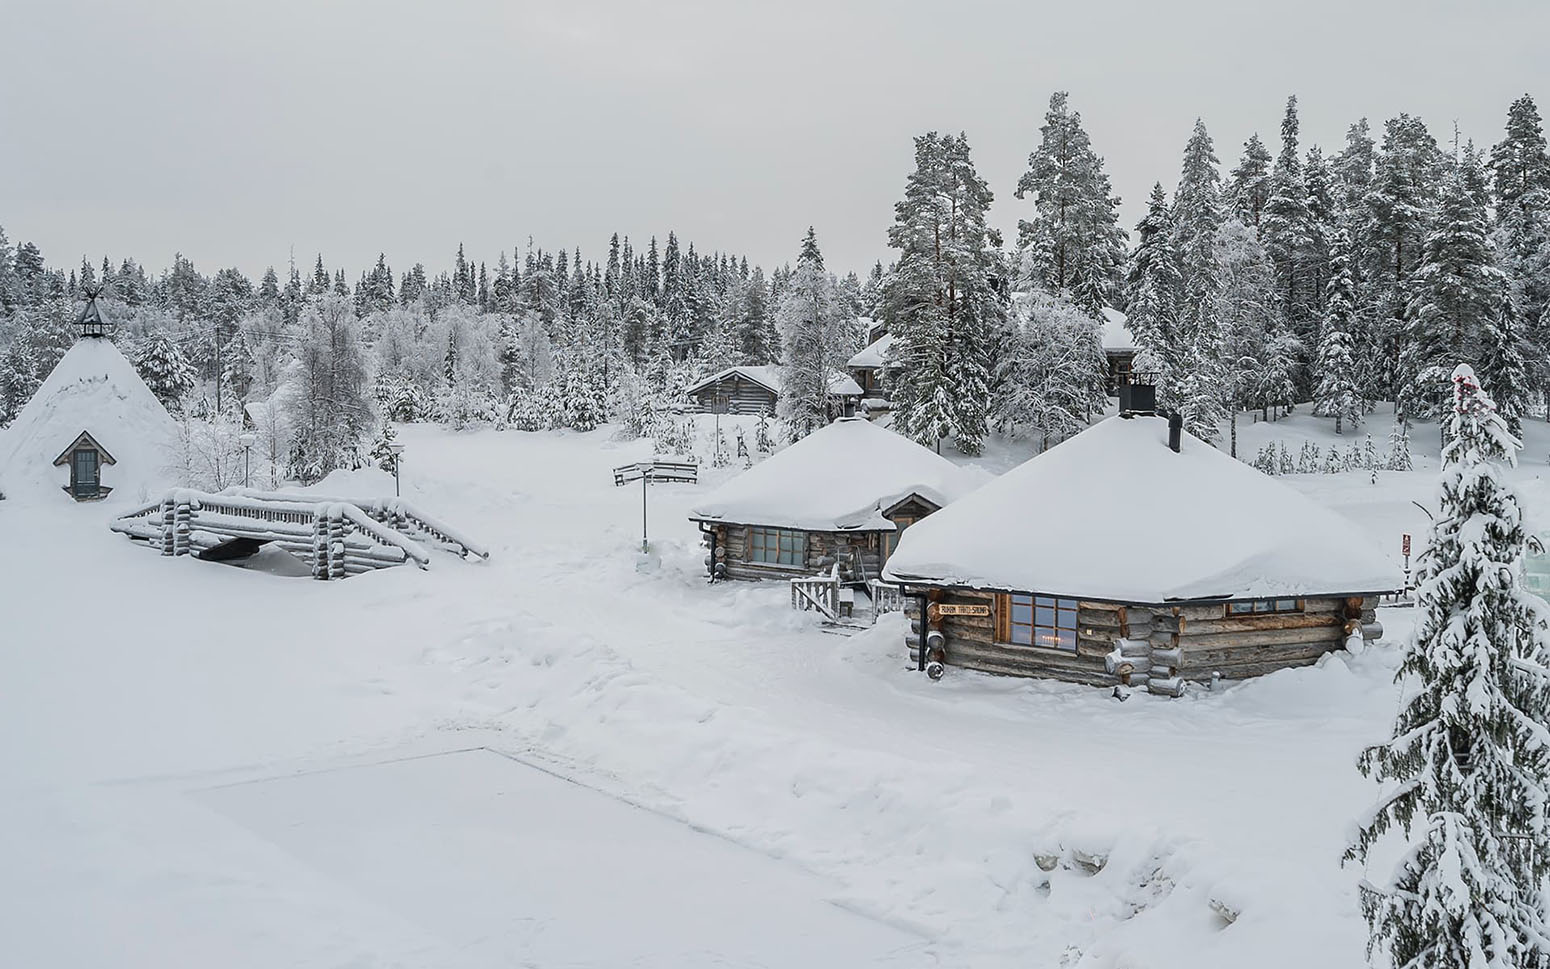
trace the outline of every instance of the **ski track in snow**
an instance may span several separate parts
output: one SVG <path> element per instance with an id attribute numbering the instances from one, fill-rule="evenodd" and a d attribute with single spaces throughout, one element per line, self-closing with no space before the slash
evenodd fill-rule
<path id="1" fill-rule="evenodd" d="M 430 572 L 399 568 L 329 584 L 156 555 L 107 532 L 114 506 L 0 502 L 0 588 L 7 589 L 1 662 L 0 932 L 17 964 L 64 966 L 482 966 L 521 951 L 520 911 L 473 919 L 481 885 L 502 886 L 503 870 L 471 870 L 422 921 L 384 904 L 342 846 L 325 868 L 303 862 L 242 806 L 213 809 L 211 789 L 457 750 L 493 750 L 747 848 L 817 881 L 839 906 L 921 941 L 899 965 L 1147 967 L 1359 965 L 1365 933 L 1354 895 L 1359 872 L 1338 865 L 1349 822 L 1376 793 L 1353 769 L 1356 753 L 1385 734 L 1395 704 L 1392 645 L 1178 702 L 1139 694 L 1122 703 L 1095 689 L 952 672 L 937 684 L 906 668 L 899 616 L 851 638 L 824 633 L 790 609 L 783 584 L 706 586 L 689 506 L 728 471 L 709 470 L 701 487 L 664 485 L 649 492 L 656 568 L 637 572 L 640 488 L 613 488 L 608 468 L 645 456 L 648 446 L 594 435 L 468 433 L 406 427 L 405 496 L 489 545 L 489 563 L 463 563 L 439 553 Z M 1364 525 L 1390 550 L 1399 529 L 1425 536 L 1410 498 L 1430 495 L 1430 472 L 1369 483 L 1360 475 L 1286 479 L 1336 509 L 1364 507 Z M 1385 610 L 1388 644 L 1404 634 L 1405 612 Z M 1294 429 L 1243 427 L 1240 447 L 1258 449 L 1257 433 Z M 1211 908 L 1213 899 L 1242 912 L 1230 926 Z M 391 480 L 367 474 L 355 484 L 391 489 Z"/>

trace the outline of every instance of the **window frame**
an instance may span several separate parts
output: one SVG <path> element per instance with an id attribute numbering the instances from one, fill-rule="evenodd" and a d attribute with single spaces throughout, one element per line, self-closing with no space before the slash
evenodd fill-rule
<path id="1" fill-rule="evenodd" d="M 1223 617 L 1228 619 L 1251 618 L 1256 616 L 1293 614 L 1305 611 L 1305 600 L 1297 597 L 1270 597 L 1253 599 L 1237 600 L 1224 603 Z"/>
<path id="2" fill-rule="evenodd" d="M 1032 593 L 1027 594 L 1001 593 L 996 596 L 996 640 L 998 645 L 1032 649 L 1041 649 L 1068 654 L 1078 653 L 1080 599 Z M 1027 608 L 1029 620 L 1025 623 L 1015 620 L 1013 611 L 1018 608 Z M 1028 642 L 1017 642 L 1018 630 L 1027 629 Z M 1047 611 L 1051 623 L 1040 623 L 1040 616 Z M 1040 630 L 1047 631 L 1042 642 Z M 1061 641 L 1068 639 L 1070 646 Z"/>
<path id="3" fill-rule="evenodd" d="M 746 557 L 749 564 L 768 568 L 801 569 L 806 567 L 808 538 L 806 531 L 770 526 L 751 526 L 747 527 Z M 768 553 L 773 547 L 774 559 L 757 557 L 759 553 Z M 783 556 L 789 557 L 790 561 L 783 560 Z"/>

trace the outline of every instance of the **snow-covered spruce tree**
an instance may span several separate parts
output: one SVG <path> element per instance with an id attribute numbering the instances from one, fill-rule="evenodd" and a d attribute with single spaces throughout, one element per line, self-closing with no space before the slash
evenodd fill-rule
<path id="1" fill-rule="evenodd" d="M 1293 333 L 1307 346 L 1314 335 L 1314 310 L 1318 295 L 1312 291 L 1312 273 L 1310 254 L 1313 238 L 1306 183 L 1299 154 L 1299 122 L 1296 96 L 1288 99 L 1281 127 L 1282 146 L 1272 173 L 1272 194 L 1267 202 L 1261 225 L 1261 238 L 1276 270 L 1283 310 Z"/>
<path id="2" fill-rule="evenodd" d="M 1037 212 L 1032 220 L 1019 220 L 1019 248 L 1024 266 L 1022 286 L 1043 288 L 1055 293 L 1068 292 L 1071 301 L 1096 318 L 1104 307 L 1116 303 L 1125 253 L 1125 234 L 1118 224 L 1118 199 L 1114 197 L 1102 158 L 1092 148 L 1078 112 L 1070 111 L 1067 91 L 1054 92 L 1041 130 L 1040 146 L 1030 154 L 1028 170 L 1020 177 L 1014 196 L 1020 200 L 1032 194 Z"/>
<path id="3" fill-rule="evenodd" d="M 1397 471 L 1413 471 L 1413 462 L 1409 446 L 1407 423 L 1397 415 L 1391 426 L 1387 453 L 1382 464 L 1386 470 Z"/>
<path id="4" fill-rule="evenodd" d="M 1529 539 L 1518 498 L 1501 477 L 1499 465 L 1513 463 L 1518 446 L 1468 366 L 1460 365 L 1452 374 L 1454 392 L 1438 495 L 1439 510 L 1420 561 L 1416 624 L 1396 677 L 1407 691 L 1390 740 L 1366 752 L 1359 763 L 1364 774 L 1393 786 L 1361 826 L 1346 858 L 1365 862 L 1372 847 L 1390 831 L 1405 841 L 1402 856 L 1387 880 L 1362 886 L 1362 908 L 1370 926 L 1369 950 L 1384 949 L 1395 966 L 1423 969 L 1543 967 L 1550 953 L 1542 885 L 1550 870 L 1550 728 L 1550 638 L 1546 603 L 1523 589 L 1523 563 Z"/>
<path id="5" fill-rule="evenodd" d="M 994 361 L 994 334 L 1005 318 L 1004 300 L 992 284 L 993 249 L 1000 241 L 984 221 L 993 194 L 973 168 L 966 137 L 931 133 L 915 138 L 916 168 L 908 178 L 905 197 L 896 206 L 896 219 L 889 231 L 890 246 L 900 250 L 898 263 L 885 288 L 884 317 L 894 338 L 884 362 L 890 373 L 894 429 L 925 446 L 938 446 L 942 438 L 953 438 L 962 453 L 977 454 L 986 435 L 991 371 Z"/>
<path id="6" fill-rule="evenodd" d="M 1127 324 L 1137 349 L 1134 365 L 1135 371 L 1150 378 L 1157 387 L 1161 399 L 1166 403 L 1174 381 L 1180 355 L 1178 317 L 1183 285 L 1176 251 L 1173 246 L 1173 222 L 1162 185 L 1154 185 L 1149 201 L 1147 214 L 1137 226 L 1139 241 L 1127 268 L 1126 287 Z"/>
<path id="7" fill-rule="evenodd" d="M 1215 253 L 1217 234 L 1222 224 L 1218 163 L 1210 137 L 1202 121 L 1197 119 L 1184 153 L 1179 186 L 1174 199 L 1174 248 L 1180 260 L 1182 294 L 1177 325 L 1181 347 L 1180 372 L 1166 402 L 1177 408 L 1184 419 L 1186 431 L 1202 440 L 1215 444 L 1221 422 L 1227 418 L 1228 372 L 1224 365 L 1224 336 L 1219 310 L 1221 290 Z"/>
<path id="8" fill-rule="evenodd" d="M 791 440 L 798 440 L 828 423 L 836 414 L 830 391 L 831 380 L 855 351 L 854 322 L 847 320 L 837 295 L 834 278 L 826 269 L 812 227 L 802 241 L 794 274 L 779 301 L 776 320 L 783 350 L 779 411 Z"/>
<path id="9" fill-rule="evenodd" d="M 1539 113 L 1533 99 L 1526 94 L 1511 104 L 1504 140 L 1492 148 L 1489 161 L 1496 201 L 1496 228 L 1493 236 L 1501 268 L 1505 271 L 1516 304 L 1521 336 L 1534 348 L 1531 380 L 1542 395 L 1550 388 L 1550 262 L 1550 157 Z M 1486 387 L 1498 394 L 1487 376 Z"/>
<path id="10" fill-rule="evenodd" d="M 184 397 L 194 388 L 195 373 L 180 348 L 163 334 L 157 334 L 137 346 L 133 352 L 132 363 L 146 385 L 169 412 L 178 410 Z"/>
<path id="11" fill-rule="evenodd" d="M 380 469 L 391 474 L 395 471 L 398 459 L 398 455 L 394 452 L 392 445 L 396 443 L 396 431 L 392 423 L 388 420 L 383 420 L 368 455 L 372 462 Z"/>
<path id="12" fill-rule="evenodd" d="M 1317 386 L 1314 397 L 1314 415 L 1324 417 L 1334 417 L 1336 434 L 1343 433 L 1343 422 L 1358 423 L 1365 409 L 1357 384 L 1351 332 L 1355 324 L 1355 287 L 1352 275 L 1350 236 L 1342 229 L 1336 236 L 1330 261 L 1331 277 L 1328 287 L 1316 372 Z"/>
<path id="13" fill-rule="evenodd" d="M 1497 404 L 1497 410 L 1512 435 L 1522 435 L 1522 423 L 1528 411 L 1531 380 L 1517 321 L 1514 298 L 1510 292 L 1505 292 L 1498 314 L 1486 321 L 1482 331 L 1480 373 L 1482 383 Z"/>
<path id="14" fill-rule="evenodd" d="M 1505 290 L 1505 278 L 1495 264 L 1493 248 L 1486 232 L 1486 210 L 1470 189 L 1470 169 L 1479 166 L 1471 151 L 1453 165 L 1447 178 L 1435 228 L 1427 235 L 1422 262 L 1414 277 L 1414 296 L 1400 356 L 1401 384 L 1397 398 L 1408 418 L 1430 418 L 1441 414 L 1445 406 L 1446 374 L 1455 361 L 1478 361 L 1477 350 L 1486 327 L 1500 311 Z"/>
<path id="15" fill-rule="evenodd" d="M 1257 229 L 1260 225 L 1264 209 L 1271 195 L 1272 185 L 1270 174 L 1271 155 L 1256 132 L 1245 142 L 1239 165 L 1233 170 L 1227 194 L 1236 217 L 1245 224 Z"/>

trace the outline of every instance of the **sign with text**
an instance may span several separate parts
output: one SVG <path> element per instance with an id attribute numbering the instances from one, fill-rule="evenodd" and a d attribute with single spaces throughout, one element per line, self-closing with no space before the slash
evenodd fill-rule
<path id="1" fill-rule="evenodd" d="M 991 614 L 989 605 L 977 604 L 965 604 L 938 603 L 931 605 L 930 610 L 933 620 L 948 616 L 960 616 L 987 617 Z"/>

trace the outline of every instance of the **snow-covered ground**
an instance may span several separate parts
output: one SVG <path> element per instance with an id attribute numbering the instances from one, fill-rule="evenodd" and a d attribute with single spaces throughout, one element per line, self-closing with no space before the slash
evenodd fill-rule
<path id="1" fill-rule="evenodd" d="M 1365 931 L 1354 897 L 1359 872 L 1339 867 L 1349 822 L 1375 794 L 1352 766 L 1358 750 L 1385 735 L 1397 697 L 1391 678 L 1406 611 L 1384 610 L 1385 645 L 1213 693 L 1176 700 L 952 672 L 937 684 L 906 668 L 898 617 L 851 638 L 824 632 L 788 608 L 783 586 L 707 585 L 688 507 L 733 469 L 708 469 L 706 484 L 654 486 L 649 521 L 658 561 L 639 564 L 640 487 L 614 488 L 609 468 L 646 456 L 650 445 L 591 434 L 462 433 L 405 427 L 405 496 L 491 546 L 487 564 L 438 555 L 430 572 L 397 568 L 334 583 L 156 555 L 104 527 L 119 504 L 0 501 L 0 943 L 4 964 L 59 967 L 482 967 L 499 965 L 1244 967 L 1360 964 Z M 1287 482 L 1352 517 L 1388 552 L 1405 530 L 1422 540 L 1432 472 L 1289 476 Z M 1297 417 L 1239 429 L 1249 455 L 1268 439 L 1332 438 L 1325 421 Z M 1536 424 L 1518 480 L 1542 508 L 1548 429 Z M 1022 445 L 996 444 L 985 464 L 1013 464 Z M 1435 467 L 1435 443 L 1416 432 L 1417 465 Z M 391 491 L 391 478 L 363 474 L 348 489 Z M 1212 901 L 1242 913 L 1228 924 Z"/>

